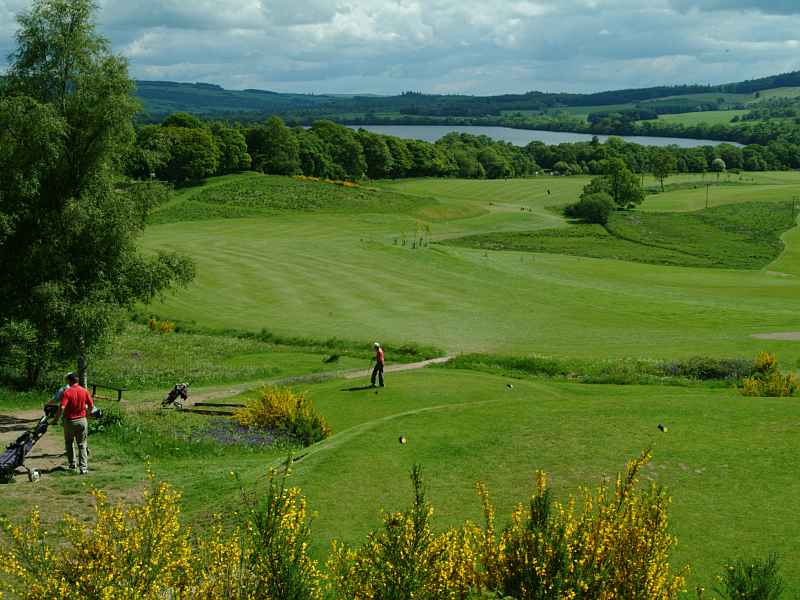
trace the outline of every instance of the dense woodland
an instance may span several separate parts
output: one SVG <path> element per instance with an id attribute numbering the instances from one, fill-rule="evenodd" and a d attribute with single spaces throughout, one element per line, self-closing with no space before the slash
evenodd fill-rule
<path id="1" fill-rule="evenodd" d="M 302 175 L 340 180 L 379 179 L 413 177 L 513 178 L 527 176 L 546 171 L 567 175 L 604 173 L 606 160 L 622 159 L 629 169 L 638 173 L 653 173 L 662 178 L 674 172 L 745 171 L 777 170 L 800 168 L 800 145 L 775 140 L 766 145 L 737 146 L 730 144 L 692 148 L 642 146 L 612 137 L 605 144 L 598 141 L 549 145 L 534 141 L 525 147 L 468 134 L 450 133 L 434 143 L 406 139 L 357 130 L 325 120 L 316 121 L 311 127 L 288 127 L 280 117 L 272 116 L 265 123 L 231 125 L 216 121 L 204 121 L 185 113 L 175 113 L 158 125 L 143 125 L 138 128 L 136 143 L 127 158 L 127 174 L 140 179 L 152 178 L 183 184 L 210 176 L 252 169 L 270 174 Z"/>

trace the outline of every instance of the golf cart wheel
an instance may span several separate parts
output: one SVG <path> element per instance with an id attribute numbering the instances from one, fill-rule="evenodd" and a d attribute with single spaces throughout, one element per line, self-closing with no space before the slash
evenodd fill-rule
<path id="1" fill-rule="evenodd" d="M 35 469 L 31 469 L 33 470 L 28 471 L 28 476 L 29 482 L 35 482 L 39 481 L 40 477 L 40 473 Z"/>

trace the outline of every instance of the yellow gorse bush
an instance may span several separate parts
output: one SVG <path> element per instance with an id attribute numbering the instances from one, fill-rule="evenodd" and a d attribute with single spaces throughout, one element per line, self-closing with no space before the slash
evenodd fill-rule
<path id="1" fill-rule="evenodd" d="M 411 508 L 403 512 L 386 513 L 383 517 L 383 529 L 370 533 L 364 545 L 354 549 L 334 541 L 327 565 L 330 573 L 330 585 L 336 597 L 357 600 L 375 600 L 387 598 L 418 598 L 452 600 L 462 598 L 479 584 L 479 569 L 480 529 L 468 522 L 460 528 L 448 530 L 435 535 L 431 528 L 432 507 L 426 502 L 419 466 L 412 471 L 415 500 Z"/>
<path id="2" fill-rule="evenodd" d="M 8 592 L 10 598 L 58 600 L 92 598 L 104 600 L 207 599 L 321 600 L 325 597 L 353 600 L 403 599 L 458 600 L 487 590 L 521 599 L 599 599 L 632 598 L 674 600 L 684 588 L 684 573 L 672 570 L 668 556 L 676 541 L 668 530 L 668 496 L 657 486 L 638 487 L 638 473 L 651 457 L 647 451 L 612 482 L 603 482 L 594 491 L 582 490 L 578 498 L 562 503 L 552 500 L 544 473 L 538 473 L 536 489 L 528 504 L 513 510 L 511 524 L 499 533 L 495 527 L 495 511 L 485 487 L 478 484 L 486 524 L 482 527 L 470 522 L 435 534 L 432 525 L 433 509 L 426 500 L 419 466 L 413 469 L 414 502 L 408 510 L 383 514 L 383 528 L 370 533 L 362 546 L 352 548 L 334 541 L 325 574 L 308 554 L 310 534 L 306 502 L 299 489 L 287 487 L 288 461 L 283 476 L 271 471 L 266 490 L 259 495 L 243 493 L 241 506 L 232 523 L 216 519 L 208 529 L 196 536 L 180 522 L 180 495 L 167 484 L 152 480 L 140 503 L 112 505 L 101 492 L 95 492 L 95 516 L 89 525 L 67 515 L 63 522 L 64 542 L 54 547 L 36 509 L 23 524 L 4 523 L 5 539 L 0 547 L 0 591 Z"/>
<path id="3" fill-rule="evenodd" d="M 148 327 L 150 331 L 164 334 L 167 333 L 173 333 L 176 329 L 175 323 L 167 320 L 163 321 L 159 321 L 153 317 L 148 320 Z"/>
<path id="4" fill-rule="evenodd" d="M 324 418 L 315 410 L 310 400 L 302 393 L 297 393 L 287 387 L 265 387 L 258 397 L 248 402 L 246 406 L 234 412 L 234 419 L 242 426 L 252 428 L 284 431 L 297 436 L 306 445 L 318 441 L 327 437 L 331 434 L 331 430 Z"/>
<path id="5" fill-rule="evenodd" d="M 794 395 L 800 388 L 800 382 L 792 373 L 782 374 L 777 365 L 777 359 L 774 355 L 767 352 L 760 352 L 754 362 L 752 375 L 743 379 L 740 391 L 743 396 L 772 397 L 782 397 Z"/>
<path id="6" fill-rule="evenodd" d="M 166 483 L 152 481 L 141 502 L 129 505 L 110 504 L 103 493 L 92 492 L 96 502 L 93 523 L 88 526 L 69 515 L 63 519 L 64 543 L 56 547 L 48 543 L 48 532 L 42 528 L 39 510 L 34 510 L 23 524 L 15 525 L 5 522 L 4 529 L 9 542 L 0 551 L 0 589 L 14 598 L 29 600 L 54 599 L 146 600 L 181 599 L 206 600 L 249 599 L 282 600 L 289 597 L 299 600 L 320 600 L 323 579 L 316 563 L 307 556 L 308 531 L 305 501 L 298 489 L 285 487 L 284 480 L 272 473 L 264 499 L 246 509 L 240 523 L 228 531 L 218 521 L 205 534 L 195 538 L 180 522 L 180 495 Z"/>
<path id="7" fill-rule="evenodd" d="M 684 587 L 684 574 L 672 572 L 668 554 L 677 541 L 668 531 L 667 509 L 670 502 L 664 491 L 653 484 L 644 489 L 637 488 L 639 470 L 651 459 L 648 450 L 639 458 L 630 462 L 625 473 L 619 475 L 613 488 L 604 482 L 594 491 L 582 490 L 579 500 L 571 499 L 565 504 L 552 501 L 544 473 L 537 473 L 537 489 L 527 506 L 518 505 L 513 512 L 511 525 L 498 536 L 495 531 L 495 512 L 484 486 L 478 488 L 483 503 L 485 520 L 483 557 L 485 570 L 485 586 L 517 598 L 592 599 L 641 598 L 664 600 L 676 598 Z"/>
<path id="8" fill-rule="evenodd" d="M 64 546 L 54 547 L 49 544 L 47 532 L 42 529 L 39 510 L 34 510 L 23 526 L 6 524 L 6 533 L 11 542 L 8 550 L 0 551 L 0 569 L 4 570 L 11 580 L 7 590 L 15 597 L 30 599 L 53 598 L 147 599 L 164 597 L 165 590 L 181 590 L 187 588 L 192 576 L 190 532 L 180 525 L 179 494 L 167 484 L 153 481 L 141 503 L 127 506 L 120 504 L 112 505 L 104 494 L 98 491 L 91 492 L 95 500 L 93 525 L 89 527 L 69 514 L 63 520 Z"/>

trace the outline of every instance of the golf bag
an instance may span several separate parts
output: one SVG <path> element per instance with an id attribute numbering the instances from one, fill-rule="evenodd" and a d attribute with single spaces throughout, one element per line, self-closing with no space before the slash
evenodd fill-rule
<path id="1" fill-rule="evenodd" d="M 165 397 L 161 404 L 162 408 L 166 407 L 174 403 L 174 405 L 177 409 L 181 409 L 183 406 L 183 401 L 188 400 L 188 393 L 189 383 L 180 383 L 175 385 Z"/>
<path id="2" fill-rule="evenodd" d="M 25 432 L 12 442 L 0 456 L 0 483 L 9 483 L 13 481 L 15 473 L 18 468 L 23 468 L 27 471 L 29 479 L 33 481 L 38 474 L 24 466 L 25 459 L 33 447 L 49 428 L 49 420 L 55 416 L 58 407 L 54 405 L 45 405 L 44 409 L 45 413 L 33 428 Z"/>

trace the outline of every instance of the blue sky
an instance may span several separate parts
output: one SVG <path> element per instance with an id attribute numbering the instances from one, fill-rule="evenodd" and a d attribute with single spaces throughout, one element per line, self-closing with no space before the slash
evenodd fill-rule
<path id="1" fill-rule="evenodd" d="M 390 94 L 408 90 L 436 93 L 500 94 L 533 90 L 582 92 L 666 84 L 723 83 L 800 69 L 800 0 L 510 0 L 161 0 L 99 0 L 98 29 L 111 40 L 114 49 L 128 57 L 134 78 L 217 83 L 232 89 L 255 88 L 292 92 Z M 14 43 L 14 15 L 30 6 L 26 0 L 0 0 L 0 66 Z"/>

